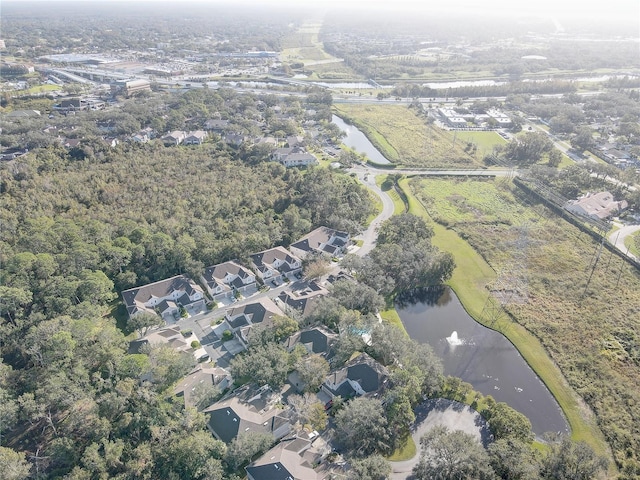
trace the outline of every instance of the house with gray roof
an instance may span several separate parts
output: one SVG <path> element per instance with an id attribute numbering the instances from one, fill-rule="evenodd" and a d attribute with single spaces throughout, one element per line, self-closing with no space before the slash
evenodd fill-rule
<path id="1" fill-rule="evenodd" d="M 318 299 L 330 292 L 313 280 L 302 284 L 298 288 L 282 291 L 277 298 L 283 309 L 288 312 L 300 314 L 304 317 L 312 311 Z"/>
<path id="2" fill-rule="evenodd" d="M 334 355 L 334 347 L 338 340 L 338 335 L 332 332 L 323 326 L 317 326 L 299 331 L 287 338 L 284 342 L 284 346 L 288 351 L 292 351 L 297 345 L 301 345 L 306 349 L 309 354 L 316 354 L 322 356 L 329 361 Z"/>
<path id="3" fill-rule="evenodd" d="M 302 263 L 300 259 L 283 247 L 280 246 L 250 255 L 252 269 L 256 272 L 257 276 L 264 281 L 274 281 L 279 282 L 286 276 L 294 275 L 302 270 Z"/>
<path id="4" fill-rule="evenodd" d="M 207 388 L 217 387 L 221 393 L 232 385 L 233 380 L 229 371 L 221 367 L 214 366 L 210 363 L 200 363 L 187 375 L 179 380 L 174 390 L 174 394 L 178 397 L 183 398 L 186 407 L 195 407 L 198 400 L 197 396 L 200 391 Z"/>
<path id="5" fill-rule="evenodd" d="M 187 136 L 187 133 L 183 131 L 176 131 L 171 132 L 161 138 L 163 142 L 166 146 L 173 146 L 181 144 Z"/>
<path id="6" fill-rule="evenodd" d="M 245 468 L 248 480 L 322 480 L 330 478 L 330 470 L 323 465 L 314 470 L 314 465 L 318 465 L 330 452 L 331 448 L 314 432 L 310 434 L 305 432 L 300 432 L 294 437 L 285 439 L 264 454 L 258 459 Z"/>
<path id="7" fill-rule="evenodd" d="M 389 379 L 389 372 L 385 367 L 376 361 L 366 353 L 362 353 L 357 357 L 350 361 L 341 369 L 334 372 L 330 373 L 323 385 L 321 386 L 321 390 L 332 398 L 338 396 L 344 398 L 366 395 L 371 396 L 375 396 L 382 392 L 387 386 Z"/>
<path id="8" fill-rule="evenodd" d="M 183 141 L 183 145 L 199 145 L 203 143 L 206 139 L 208 135 L 206 131 L 200 130 L 195 131 L 191 131 L 187 133 Z"/>
<path id="9" fill-rule="evenodd" d="M 323 254 L 331 256 L 338 256 L 344 253 L 350 242 L 350 233 L 337 230 L 322 226 L 317 228 L 306 235 L 296 242 L 290 245 L 290 251 L 301 259 L 311 254 Z"/>
<path id="10" fill-rule="evenodd" d="M 179 352 L 183 352 L 191 355 L 198 361 L 207 361 L 208 355 L 205 349 L 201 346 L 193 347 L 194 342 L 200 343 L 199 339 L 192 331 L 185 336 L 178 325 L 174 325 L 153 330 L 142 338 L 132 341 L 129 347 L 129 353 L 140 353 L 146 345 L 166 345 Z"/>
<path id="11" fill-rule="evenodd" d="M 286 411 L 279 407 L 282 398 L 267 387 L 244 386 L 203 410 L 208 416 L 208 427 L 216 438 L 226 443 L 230 443 L 239 433 L 250 432 L 261 432 L 271 434 L 277 440 L 288 434 L 293 427 Z"/>
<path id="12" fill-rule="evenodd" d="M 214 300 L 219 300 L 223 298 L 230 298 L 237 292 L 246 292 L 248 288 L 255 287 L 256 281 L 255 275 L 247 268 L 234 261 L 230 261 L 205 268 L 202 278 L 208 292 Z"/>
<path id="13" fill-rule="evenodd" d="M 235 333 L 238 340 L 243 347 L 247 348 L 252 327 L 259 324 L 270 326 L 274 317 L 283 315 L 282 311 L 269 297 L 264 297 L 252 303 L 229 309 L 226 313 L 224 319 L 220 324 L 216 325 L 213 331 L 219 338 L 223 337 L 225 331 L 229 330 Z"/>
<path id="14" fill-rule="evenodd" d="M 229 121 L 220 119 L 210 119 L 205 122 L 204 128 L 217 133 L 221 133 L 225 131 L 229 126 Z"/>
<path id="15" fill-rule="evenodd" d="M 179 275 L 164 280 L 126 290 L 121 293 L 129 318 L 141 313 L 158 314 L 164 318 L 175 319 L 179 312 L 180 307 L 189 307 L 195 309 L 200 309 L 204 307 L 205 298 L 203 289 L 189 278 L 183 275 Z"/>
<path id="16" fill-rule="evenodd" d="M 304 147 L 298 145 L 296 146 L 285 147 L 276 149 L 272 154 L 272 160 L 277 161 L 284 165 L 285 167 L 304 166 L 319 164 L 317 158 L 313 155 L 306 151 Z"/>

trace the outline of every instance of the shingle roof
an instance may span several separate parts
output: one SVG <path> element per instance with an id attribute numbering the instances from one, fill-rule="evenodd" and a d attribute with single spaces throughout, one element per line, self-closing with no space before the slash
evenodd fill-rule
<path id="1" fill-rule="evenodd" d="M 203 294 L 202 290 L 197 284 L 183 274 L 163 280 L 123 291 L 122 296 L 127 310 L 130 315 L 145 309 L 144 304 L 148 302 L 151 298 L 162 298 L 170 296 L 174 291 L 183 291 L 190 296 L 197 292 Z M 184 302 L 185 298 L 181 297 L 179 301 Z M 189 299 L 186 304 L 190 303 Z"/>
<path id="2" fill-rule="evenodd" d="M 349 234 L 346 232 L 336 230 L 322 226 L 310 232 L 299 240 L 291 245 L 292 248 L 296 248 L 306 252 L 310 251 L 325 252 L 332 254 L 336 252 L 337 249 L 341 248 L 346 244 Z"/>
<path id="3" fill-rule="evenodd" d="M 251 465 L 246 467 L 248 477 L 253 480 L 317 480 L 324 477 L 324 475 L 314 470 L 309 462 L 302 454 L 306 450 L 311 446 L 310 440 L 299 438 L 295 438 L 290 440 L 285 440 L 268 451 Z"/>
<path id="4" fill-rule="evenodd" d="M 273 433 L 279 428 L 288 423 L 288 419 L 282 414 L 282 410 L 271 405 L 268 400 L 272 391 L 253 387 L 244 387 L 231 395 L 213 404 L 204 411 L 209 414 L 208 426 L 223 442 L 228 443 L 240 433 L 245 432 L 258 432 Z"/>
<path id="5" fill-rule="evenodd" d="M 352 389 L 347 379 L 358 383 L 365 394 L 379 391 L 383 387 L 387 380 L 389 374 L 385 367 L 378 363 L 366 353 L 362 353 L 357 357 L 347 363 L 345 367 L 337 371 L 330 374 L 324 387 L 331 391 L 334 395 L 345 396 L 343 392 L 351 393 Z M 332 384 L 336 388 L 331 388 Z"/>
<path id="6" fill-rule="evenodd" d="M 234 261 L 230 261 L 208 267 L 204 271 L 203 278 L 209 287 L 213 289 L 214 287 L 219 285 L 224 287 L 226 285 L 225 280 L 226 276 L 230 274 L 237 277 L 230 283 L 238 288 L 244 286 L 241 279 L 251 276 L 252 274 L 248 269 L 239 264 Z"/>
<path id="7" fill-rule="evenodd" d="M 294 256 L 286 249 L 283 247 L 279 246 L 251 255 L 250 257 L 253 263 L 258 267 L 265 265 L 268 266 L 272 265 L 276 260 L 280 260 L 289 263 L 299 262 L 300 260 Z"/>

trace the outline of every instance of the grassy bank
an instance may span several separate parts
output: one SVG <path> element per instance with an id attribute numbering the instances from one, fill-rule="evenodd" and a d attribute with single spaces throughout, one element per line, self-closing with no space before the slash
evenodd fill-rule
<path id="1" fill-rule="evenodd" d="M 430 124 L 405 105 L 373 104 L 335 104 L 333 108 L 337 115 L 351 122 L 359 128 L 382 154 L 394 164 L 414 167 L 437 168 L 477 168 L 481 166 L 481 158 L 468 147 L 467 142 L 458 140 L 449 132 Z"/>

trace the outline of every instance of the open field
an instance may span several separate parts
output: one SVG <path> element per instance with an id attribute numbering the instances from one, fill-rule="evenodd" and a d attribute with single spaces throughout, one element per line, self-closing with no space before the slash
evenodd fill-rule
<path id="1" fill-rule="evenodd" d="M 337 61 L 327 63 L 315 63 L 311 65 L 305 65 L 305 72 L 309 71 L 310 73 L 308 77 L 309 80 L 315 80 L 319 81 L 330 80 L 357 81 L 363 81 L 364 79 L 353 71 L 353 69 L 348 66 L 342 61 Z"/>
<path id="2" fill-rule="evenodd" d="M 529 204 L 513 184 L 504 180 L 490 181 L 417 179 L 412 181 L 404 180 L 399 183 L 423 199 L 430 215 L 441 220 L 451 217 L 448 229 L 441 225 L 436 226 L 434 244 L 453 253 L 458 266 L 450 283 L 471 315 L 479 321 L 492 281 L 492 271 L 500 271 L 512 261 L 516 242 L 526 243 L 526 279 L 528 283 L 528 299 L 526 303 L 507 306 L 508 313 L 491 325 L 509 338 L 546 384 L 559 402 L 569 421 L 574 439 L 587 441 L 601 454 L 608 452 L 597 427 L 604 432 L 621 470 L 638 468 L 640 453 L 640 404 L 637 400 L 640 390 L 640 274 L 625 262 L 605 250 L 593 271 L 591 282 L 587 285 L 599 247 L 591 238 L 538 204 Z M 420 202 L 410 196 L 411 212 L 427 215 Z M 580 394 L 596 415 L 595 420 L 574 391 Z M 528 234 L 522 237 L 523 226 Z M 559 375 L 558 366 L 565 377 Z"/>
<path id="3" fill-rule="evenodd" d="M 500 136 L 496 131 L 459 131 L 457 134 L 457 139 L 476 145 L 481 156 L 481 157 L 491 152 L 495 146 L 506 144 L 506 140 Z M 452 136 L 454 132 L 450 132 Z"/>
<path id="4" fill-rule="evenodd" d="M 282 50 L 280 56 L 283 61 L 294 62 L 311 63 L 319 61 L 332 60 L 339 60 L 324 51 L 323 44 L 318 39 L 318 34 L 321 28 L 321 23 L 309 23 L 300 26 L 297 31 L 287 36 L 282 42 Z"/>
<path id="5" fill-rule="evenodd" d="M 440 168 L 476 168 L 481 165 L 481 157 L 465 152 L 466 143 L 453 141 L 453 135 L 432 125 L 427 125 L 424 119 L 418 116 L 405 105 L 378 105 L 340 104 L 334 106 L 336 113 L 342 118 L 351 122 L 363 131 L 372 143 L 394 164 L 413 167 Z"/>

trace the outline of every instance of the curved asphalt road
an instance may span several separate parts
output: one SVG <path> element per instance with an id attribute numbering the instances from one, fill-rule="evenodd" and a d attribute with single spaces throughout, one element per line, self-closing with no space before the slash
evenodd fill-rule
<path id="1" fill-rule="evenodd" d="M 382 202 L 383 206 L 382 212 L 373 220 L 369 226 L 362 234 L 355 237 L 354 240 L 363 240 L 363 245 L 358 249 L 356 253 L 361 256 L 365 256 L 374 248 L 377 235 L 377 231 L 381 223 L 393 216 L 394 206 L 392 199 L 378 187 L 375 181 L 375 176 L 390 173 L 405 175 L 442 176 L 459 176 L 492 177 L 513 175 L 515 173 L 511 170 L 444 170 L 382 169 L 376 168 L 368 165 L 366 166 L 357 165 L 351 168 L 351 172 L 355 173 L 360 181 L 378 196 Z"/>
<path id="2" fill-rule="evenodd" d="M 628 250 L 624 243 L 626 237 L 640 230 L 640 225 L 628 225 L 622 227 L 618 230 L 609 235 L 609 241 L 616 246 L 616 248 L 631 258 L 638 260 L 636 256 L 627 251 Z"/>
<path id="3" fill-rule="evenodd" d="M 417 448 L 417 453 L 412 459 L 398 462 L 390 462 L 392 469 L 391 480 L 404 480 L 412 477 L 412 469 L 419 462 L 420 454 L 420 439 L 427 431 L 436 426 L 443 425 L 452 430 L 460 430 L 472 435 L 486 447 L 490 441 L 491 437 L 487 422 L 476 411 L 461 403 L 445 399 L 432 399 L 424 402 L 415 409 L 416 420 L 412 428 L 412 436 Z"/>
<path id="4" fill-rule="evenodd" d="M 371 172 L 367 169 L 354 169 L 359 180 L 379 197 L 383 205 L 382 212 L 374 219 L 363 233 L 353 239 L 363 241 L 363 245 L 358 249 L 356 253 L 361 256 L 367 255 L 375 246 L 378 229 L 382 223 L 393 215 L 394 211 L 394 205 L 392 199 L 378 187 L 375 181 L 375 173 Z"/>

